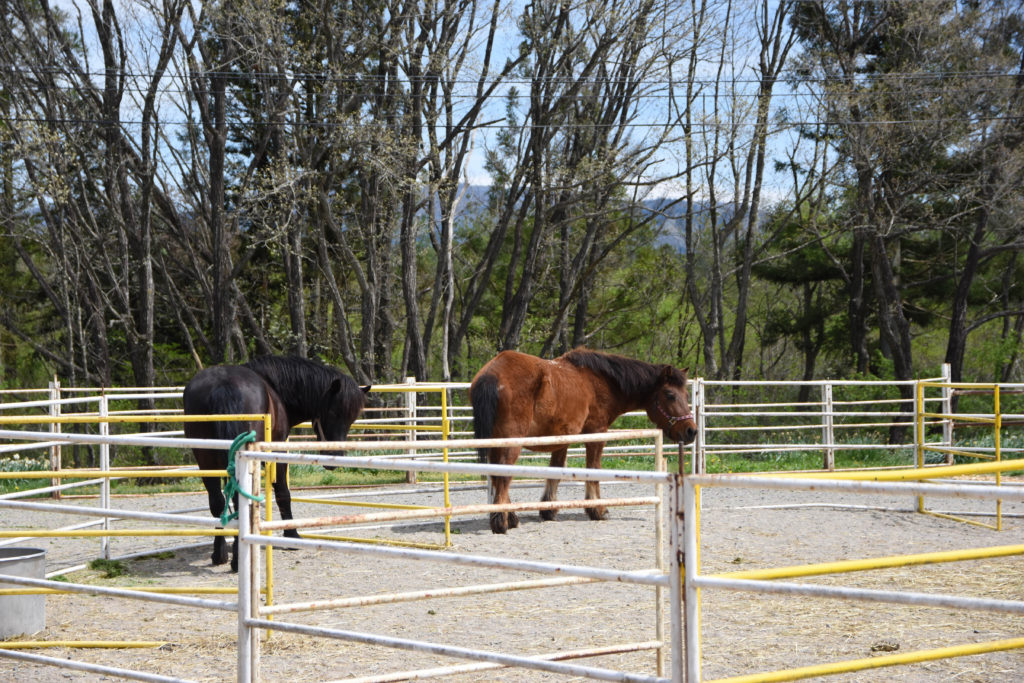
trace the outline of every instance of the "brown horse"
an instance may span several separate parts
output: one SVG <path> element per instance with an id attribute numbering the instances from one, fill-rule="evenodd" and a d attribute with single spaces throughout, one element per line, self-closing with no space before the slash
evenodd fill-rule
<path id="1" fill-rule="evenodd" d="M 657 365 L 617 355 L 579 348 L 551 361 L 512 351 L 503 351 L 485 365 L 474 378 L 470 390 L 474 419 L 474 433 L 477 438 L 512 438 L 604 432 L 622 413 L 643 408 L 652 422 L 672 441 L 691 443 L 696 435 L 696 425 L 687 398 L 687 370 L 679 370 L 670 365 Z M 520 447 L 479 449 L 480 460 L 496 464 L 515 464 L 520 452 Z M 490 480 L 490 499 L 493 504 L 509 503 L 509 477 L 492 476 Z M 519 524 L 517 514 L 510 512 L 490 514 L 490 525 L 493 533 L 505 533 Z M 536 451 L 551 451 L 551 467 L 563 467 L 566 462 L 568 446 L 531 447 Z M 599 469 L 604 443 L 587 443 L 586 448 L 586 467 Z M 559 479 L 548 479 L 542 501 L 555 501 Z M 586 499 L 600 499 L 599 482 L 587 481 Z M 587 507 L 588 516 L 596 521 L 607 516 L 605 507 Z M 554 520 L 555 510 L 541 510 L 542 520 Z"/>

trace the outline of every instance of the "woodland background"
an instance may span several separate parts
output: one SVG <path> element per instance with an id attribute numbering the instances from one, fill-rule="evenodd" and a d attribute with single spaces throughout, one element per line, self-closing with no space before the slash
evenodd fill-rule
<path id="1" fill-rule="evenodd" d="M 272 352 L 317 356 L 368 383 L 404 378 L 467 380 L 496 350 L 510 348 L 550 356 L 581 344 L 681 366 L 707 378 L 934 377 L 941 362 L 951 362 L 954 379 L 1024 381 L 1024 319 L 1024 10 L 1020 2 L 941 0 L 532 0 L 239 0 L 231 3 L 199 0 L 5 0 L 0 5 L 0 376 L 4 387 L 42 386 L 56 373 L 65 384 L 146 386 L 184 382 L 200 367 Z"/>

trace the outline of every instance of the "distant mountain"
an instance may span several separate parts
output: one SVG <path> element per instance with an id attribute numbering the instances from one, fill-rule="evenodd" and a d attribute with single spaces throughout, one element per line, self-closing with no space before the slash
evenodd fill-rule
<path id="1" fill-rule="evenodd" d="M 657 235 L 655 245 L 667 244 L 680 253 L 686 252 L 685 230 L 686 202 L 671 198 L 655 198 L 642 201 L 642 205 L 651 213 L 655 215 L 654 222 Z M 466 185 L 461 188 L 462 194 L 458 210 L 459 220 L 472 220 L 487 209 L 490 189 L 489 185 Z M 708 205 L 702 202 L 694 205 L 697 212 L 696 222 L 699 226 Z M 734 210 L 734 205 L 720 205 L 719 210 L 723 218 L 728 218 Z"/>

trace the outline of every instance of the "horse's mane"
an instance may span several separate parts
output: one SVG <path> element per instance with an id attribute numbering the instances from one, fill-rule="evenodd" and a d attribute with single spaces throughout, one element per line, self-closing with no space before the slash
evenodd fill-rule
<path id="1" fill-rule="evenodd" d="M 670 365 L 653 364 L 619 355 L 579 347 L 563 355 L 561 359 L 581 368 L 588 369 L 612 382 L 625 395 L 631 397 L 640 397 L 648 395 L 654 390 L 665 369 L 670 368 L 668 382 L 679 387 L 685 387 L 686 377 L 681 371 Z"/>
<path id="2" fill-rule="evenodd" d="M 325 392 L 335 379 L 341 379 L 341 392 L 347 404 L 356 399 L 361 407 L 363 395 L 355 381 L 340 371 L 320 362 L 296 356 L 259 356 L 248 361 L 244 365 L 263 377 L 274 389 L 285 403 L 301 407 L 305 413 L 315 414 Z"/>

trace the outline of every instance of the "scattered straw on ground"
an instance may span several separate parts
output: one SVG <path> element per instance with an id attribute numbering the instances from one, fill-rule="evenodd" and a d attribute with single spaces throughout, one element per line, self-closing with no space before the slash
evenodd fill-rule
<path id="1" fill-rule="evenodd" d="M 1022 636 L 1024 619 L 1012 616 L 816 599 L 774 597 L 706 590 L 702 594 L 703 674 L 710 678 Z M 911 499 L 823 498 L 807 494 L 707 490 L 703 499 L 702 569 L 705 573 L 887 555 L 1019 543 L 1023 520 L 1008 517 L 1003 533 L 918 514 L 824 507 L 765 509 L 758 506 L 825 502 L 911 509 Z M 522 654 L 544 653 L 654 638 L 654 590 L 610 583 L 290 615 L 297 622 Z M 85 596 L 48 597 L 46 630 L 33 638 L 55 640 L 120 639 L 168 641 L 158 650 L 47 650 L 44 654 L 207 681 L 235 680 L 235 625 L 232 614 Z M 654 567 L 653 511 L 646 509 L 617 509 L 603 523 L 590 522 L 582 511 L 563 512 L 555 523 L 541 523 L 533 512 L 521 516 L 522 525 L 505 536 L 492 535 L 485 519 L 454 519 L 456 552 L 635 569 Z M 350 596 L 532 578 L 520 573 L 315 552 L 275 552 L 276 602 Z M 262 645 L 265 680 L 316 681 L 460 664 L 448 658 L 278 633 Z M 1016 599 L 1024 597 L 1024 574 L 1020 557 L 807 579 L 815 582 Z M 1024 678 L 1024 654 L 1011 651 L 828 678 L 834 681 L 1004 681 Z M 211 567 L 206 546 L 157 558 L 126 561 L 130 577 L 104 580 L 95 572 L 81 572 L 70 578 L 105 585 L 231 586 L 235 579 L 226 566 Z M 96 676 L 0 659 L 0 680 L 92 681 Z M 35 539 L 26 545 L 47 547 L 50 567 L 83 562 L 98 555 L 97 541 Z M 587 664 L 654 674 L 654 653 L 644 652 L 590 659 Z M 388 536 L 407 541 L 437 542 L 441 535 L 440 524 L 366 530 L 366 536 Z M 544 681 L 565 679 L 533 671 L 491 671 L 458 677 L 465 681 Z M 202 506 L 204 497 L 127 498 L 117 504 L 145 509 Z M 115 554 L 154 543 L 152 539 L 116 539 Z M 3 527 L 20 528 L 40 520 L 5 513 Z M 645 495 L 644 489 L 606 487 L 605 496 Z M 484 492 L 476 491 L 455 502 L 483 503 Z M 517 501 L 538 497 L 537 490 L 515 492 Z M 565 487 L 563 498 L 580 497 L 581 490 Z M 316 508 L 299 504 L 297 515 L 313 514 Z"/>

